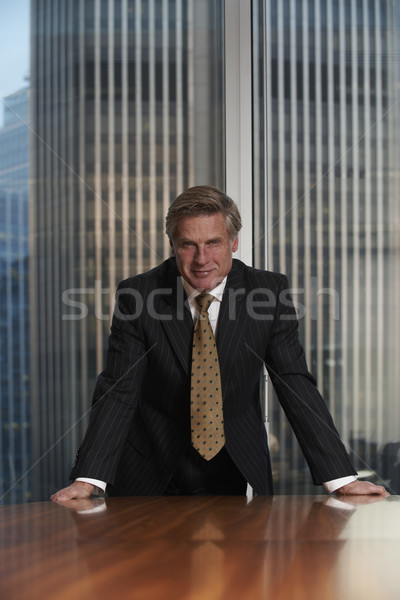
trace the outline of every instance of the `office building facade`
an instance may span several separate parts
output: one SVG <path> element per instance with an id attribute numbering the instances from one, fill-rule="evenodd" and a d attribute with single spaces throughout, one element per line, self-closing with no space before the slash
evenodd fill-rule
<path id="1" fill-rule="evenodd" d="M 92 389 L 103 362 L 116 281 L 151 267 L 170 253 L 163 223 L 167 207 L 176 194 L 190 185 L 208 183 L 233 191 L 245 218 L 243 259 L 257 267 L 288 272 L 300 318 L 300 329 L 308 361 L 347 445 L 353 448 L 356 465 L 380 476 L 384 446 L 400 440 L 398 405 L 392 400 L 399 386 L 398 309 L 399 233 L 398 6 L 391 0 L 291 0 L 276 1 L 120 0 L 32 1 L 32 119 L 33 123 L 31 245 L 32 386 L 34 446 L 39 497 L 66 483 L 69 465 L 86 425 Z M 311 491 L 301 455 L 270 389 L 267 425 L 273 438 L 278 491 Z M 235 148 L 235 169 L 229 166 Z M 240 170 L 237 188 L 231 186 Z"/>
<path id="2" fill-rule="evenodd" d="M 387 482 L 400 457 L 400 410 L 395 398 L 400 385 L 399 372 L 400 348 L 398 338 L 400 319 L 395 299 L 399 297 L 400 250 L 399 237 L 400 210 L 399 181 L 400 122 L 399 117 L 399 4 L 391 1 L 303 1 L 286 0 L 281 2 L 256 2 L 254 21 L 258 23 L 254 57 L 265 69 L 255 73 L 254 110 L 259 116 L 260 127 L 254 134 L 255 201 L 266 220 L 255 221 L 256 239 L 262 240 L 255 264 L 288 274 L 299 316 L 301 334 L 310 369 L 314 375 L 357 468 L 368 476 Z M 277 488 L 283 491 L 312 491 L 307 469 L 286 420 L 270 392 L 269 427 L 280 442 L 275 458 L 280 477 Z"/>
<path id="3" fill-rule="evenodd" d="M 27 501 L 31 496 L 31 484 L 29 474 L 31 464 L 30 393 L 29 326 L 28 201 L 29 175 L 29 88 L 24 88 L 4 98 L 4 124 L 0 131 L 0 401 L 1 414 L 0 423 L 1 466 L 0 471 L 0 503 L 19 502 Z"/>
<path id="4" fill-rule="evenodd" d="M 120 279 L 148 269 L 169 255 L 169 244 L 164 232 L 164 217 L 171 200 L 187 186 L 206 182 L 224 186 L 222 97 L 223 87 L 221 44 L 222 21 L 219 2 L 176 0 L 172 1 L 37 0 L 32 3 L 32 116 L 33 122 L 31 244 L 32 364 L 34 451 L 37 466 L 38 498 L 66 482 L 72 458 L 85 429 L 96 374 L 102 369 L 116 285 Z"/>

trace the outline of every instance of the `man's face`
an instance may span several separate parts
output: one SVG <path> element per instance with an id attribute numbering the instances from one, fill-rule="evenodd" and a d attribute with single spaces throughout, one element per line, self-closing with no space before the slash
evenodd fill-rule
<path id="1" fill-rule="evenodd" d="M 177 235 L 170 243 L 177 262 L 178 269 L 183 278 L 194 288 L 201 292 L 210 291 L 218 285 L 231 270 L 232 262 L 232 253 L 238 249 L 238 236 L 233 241 L 225 225 L 225 220 L 222 213 L 209 214 L 183 218 L 179 221 Z"/>

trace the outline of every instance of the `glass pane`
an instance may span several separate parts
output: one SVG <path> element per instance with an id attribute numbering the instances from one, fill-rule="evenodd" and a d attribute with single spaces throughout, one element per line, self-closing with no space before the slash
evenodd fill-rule
<path id="1" fill-rule="evenodd" d="M 255 265 L 288 274 L 299 316 L 301 335 L 309 364 L 360 475 L 389 486 L 393 492 L 400 492 L 400 409 L 398 400 L 400 347 L 399 275 L 400 271 L 399 122 L 399 6 L 391 1 L 357 2 L 268 0 L 253 3 L 254 50 L 254 111 L 258 119 L 254 134 L 255 214 L 267 213 L 267 227 L 262 220 L 255 221 L 256 235 Z M 314 492 L 305 462 L 278 404 L 271 390 L 269 415 L 277 493 Z"/>
<path id="2" fill-rule="evenodd" d="M 223 33 L 223 2 L 211 0 L 72 0 L 68 2 L 47 0 L 31 2 L 31 61 L 30 84 L 31 131 L 30 258 L 31 374 L 33 490 L 26 488 L 21 498 L 44 499 L 67 482 L 70 466 L 86 426 L 95 380 L 103 365 L 116 285 L 123 278 L 145 271 L 169 256 L 170 249 L 163 222 L 171 200 L 188 186 L 206 183 L 224 188 Z M 7 402 L 1 403 L 4 427 L 20 426 L 26 415 L 19 417 L 19 400 L 7 390 Z M 3 494 L 10 490 L 14 479 L 28 470 L 13 466 L 2 486 Z M 2 461 L 13 463 L 17 450 L 3 438 Z M 8 8 L 14 19 L 20 18 L 18 1 Z M 16 203 L 3 194 L 0 200 L 15 211 Z M 26 282 L 27 266 L 20 260 L 22 272 L 20 279 Z M 7 281 L 12 279 L 11 261 L 6 271 Z M 10 492 L 2 501 L 14 501 L 16 497 Z M 14 39 L 15 46 L 20 37 L 18 27 Z M 11 77 L 13 66 L 12 60 L 7 71 Z M 16 49 L 11 43 L 8 56 Z M 23 451 L 29 457 L 28 445 Z"/>
<path id="3" fill-rule="evenodd" d="M 0 426 L 0 503 L 25 501 L 31 497 L 31 483 L 29 469 L 31 462 L 31 424 L 29 366 L 29 273 L 28 250 L 29 176 L 29 85 L 27 79 L 29 72 L 29 0 L 19 0 L 14 3 L 2 2 L 0 25 L 0 231 L 0 405 L 1 409 Z"/>

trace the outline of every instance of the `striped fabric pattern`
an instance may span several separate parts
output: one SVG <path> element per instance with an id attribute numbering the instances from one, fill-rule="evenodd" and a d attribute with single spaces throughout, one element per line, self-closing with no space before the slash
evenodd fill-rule
<path id="1" fill-rule="evenodd" d="M 71 472 L 71 478 L 85 476 L 107 481 L 110 495 L 162 495 L 178 462 L 191 443 L 190 422 L 190 370 L 193 334 L 193 323 L 174 257 L 149 272 L 126 280 L 118 287 L 115 313 L 110 334 L 107 362 L 98 380 L 94 394 L 90 423 Z M 289 285 L 285 275 L 253 269 L 234 259 L 220 308 L 217 342 L 223 399 L 225 448 L 256 494 L 269 494 L 273 492 L 270 460 L 260 401 L 260 377 L 265 363 L 281 404 L 294 430 L 307 461 L 315 484 L 355 473 L 327 408 L 307 367 L 303 349 L 299 341 L 296 314 L 288 291 Z"/>

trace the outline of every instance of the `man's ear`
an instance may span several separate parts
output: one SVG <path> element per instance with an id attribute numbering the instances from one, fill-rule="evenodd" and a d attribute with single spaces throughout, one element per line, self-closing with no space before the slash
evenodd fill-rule
<path id="1" fill-rule="evenodd" d="M 175 249 L 172 241 L 170 237 L 169 239 L 169 241 L 172 251 L 173 255 L 175 255 Z"/>
<path id="2" fill-rule="evenodd" d="M 232 252 L 236 252 L 238 248 L 239 240 L 237 235 L 232 244 Z"/>

